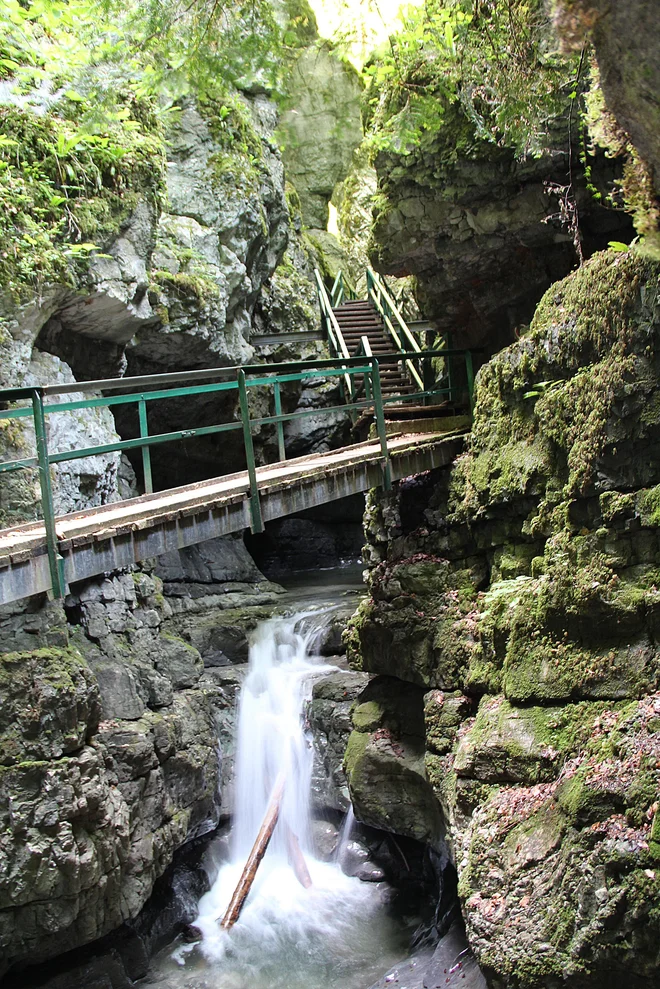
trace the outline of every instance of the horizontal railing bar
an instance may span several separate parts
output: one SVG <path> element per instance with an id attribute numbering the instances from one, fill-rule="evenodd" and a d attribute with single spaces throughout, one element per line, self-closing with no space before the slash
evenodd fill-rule
<path id="1" fill-rule="evenodd" d="M 215 383 L 204 385 L 155 391 L 118 396 L 105 396 L 72 402 L 55 403 L 44 406 L 44 413 L 65 412 L 88 408 L 107 407 L 141 401 L 150 401 L 203 394 L 226 390 L 237 390 L 237 383 L 232 381 Z M 304 377 L 333 376 L 332 372 L 325 370 L 311 370 L 302 374 L 273 376 L 259 380 L 250 379 L 249 385 L 272 384 L 275 380 L 286 381 L 299 380 Z M 32 417 L 31 406 L 19 409 L 0 411 L 0 419 Z M 371 368 L 358 367 L 347 370 L 343 368 L 334 371 L 335 376 L 363 373 Z"/>
<path id="2" fill-rule="evenodd" d="M 0 412 L 0 419 L 9 419 L 29 417 L 33 418 L 33 411 L 31 406 L 17 408 L 3 411 Z"/>
<path id="3" fill-rule="evenodd" d="M 325 377 L 332 376 L 341 377 L 348 374 L 352 376 L 371 372 L 371 365 L 361 366 L 359 365 L 351 368 L 339 368 L 335 371 L 328 374 L 328 370 L 320 370 L 316 372 L 310 372 L 309 376 L 316 376 Z M 275 381 L 284 382 L 295 381 L 300 380 L 300 375 L 294 374 L 289 375 L 283 374 L 281 375 L 266 377 L 259 379 L 251 379 L 248 385 L 255 386 L 263 386 L 271 384 Z M 362 360 L 365 360 L 363 355 Z"/>
<path id="4" fill-rule="evenodd" d="M 105 444 L 100 446 L 80 449 L 49 455 L 49 463 L 56 463 L 109 453 L 132 449 L 201 436 L 243 428 L 241 422 L 232 422 L 188 429 L 145 437 L 139 437 L 110 444 Z"/>
<path id="5" fill-rule="evenodd" d="M 210 368 L 198 370 L 119 378 L 103 379 L 65 384 L 6 389 L 0 391 L 0 402 L 29 399 L 35 390 L 45 397 L 94 391 L 106 391 L 132 388 L 139 390 L 150 384 L 158 385 L 188 381 L 200 381 L 211 378 L 225 378 L 238 374 L 239 366 L 223 368 Z M 349 367 L 360 362 L 362 357 L 345 357 L 273 364 L 249 365 L 242 367 L 246 375 L 263 375 L 267 367 L 270 375 L 279 371 L 290 372 L 299 369 L 300 373 L 309 368 L 335 368 L 340 364 Z M 380 364 L 384 361 L 438 357 L 464 356 L 467 351 L 463 348 L 406 352 L 394 352 L 375 356 Z M 482 348 L 470 350 L 476 355 L 482 352 Z M 230 385 L 235 388 L 235 381 Z"/>
<path id="6" fill-rule="evenodd" d="M 119 441 L 113 444 L 107 444 L 49 455 L 49 463 L 57 463 L 115 452 L 201 436 L 209 435 L 241 428 L 241 422 L 229 422 L 210 426 L 193 428 Z M 254 425 L 266 425 L 295 420 L 313 415 L 365 409 L 373 406 L 373 399 L 364 399 L 356 402 L 333 406 L 321 407 L 273 416 L 254 418 L 249 421 Z M 384 404 L 395 402 L 408 401 L 414 398 L 429 397 L 448 393 L 450 389 L 440 389 L 405 395 L 383 398 Z M 0 472 L 10 472 L 15 470 L 38 466 L 38 458 L 29 458 L 24 460 L 0 462 Z M 360 370 L 368 373 L 368 367 Z"/>
<path id="7" fill-rule="evenodd" d="M 20 460 L 4 461 L 0 463 L 0 472 L 10 472 L 16 470 L 34 467 L 38 467 L 38 457 L 33 457 Z"/>
<path id="8" fill-rule="evenodd" d="M 136 403 L 141 400 L 150 401 L 216 392 L 226 390 L 237 390 L 237 382 L 221 382 L 202 386 L 172 389 L 118 396 L 103 396 L 71 402 L 53 403 L 49 405 L 44 405 L 44 413 L 66 412 L 88 408 L 107 407 L 124 404 Z M 30 407 L 0 412 L 0 419 L 7 418 L 16 418 L 33 415 Z"/>

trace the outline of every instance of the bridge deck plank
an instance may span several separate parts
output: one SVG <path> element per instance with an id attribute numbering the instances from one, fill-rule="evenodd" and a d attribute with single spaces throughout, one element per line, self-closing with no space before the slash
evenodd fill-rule
<path id="1" fill-rule="evenodd" d="M 245 471 L 75 513 L 58 517 L 56 529 L 62 548 L 145 528 L 177 517 L 187 517 L 243 500 L 249 491 L 248 475 Z M 260 491 L 273 491 L 301 481 L 307 476 L 312 477 L 344 470 L 380 459 L 381 451 L 379 441 L 368 441 L 326 453 L 315 454 L 257 468 L 257 478 Z M 24 560 L 34 553 L 42 552 L 45 545 L 45 529 L 42 521 L 0 530 L 0 567 Z M 390 454 L 394 458 L 403 452 L 456 438 L 439 433 L 392 436 L 388 442 Z"/>

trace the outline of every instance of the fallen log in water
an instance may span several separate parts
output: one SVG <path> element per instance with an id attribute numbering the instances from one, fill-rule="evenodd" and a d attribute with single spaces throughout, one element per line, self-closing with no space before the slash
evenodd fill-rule
<path id="1" fill-rule="evenodd" d="M 312 880 L 297 837 L 291 829 L 287 826 L 287 848 L 289 861 L 298 880 L 305 889 L 312 887 Z"/>
<path id="2" fill-rule="evenodd" d="M 278 820 L 285 784 L 285 777 L 282 772 L 277 778 L 266 814 L 229 905 L 221 924 L 222 929 L 230 929 L 237 921 L 251 888 L 258 868 L 264 856 Z"/>

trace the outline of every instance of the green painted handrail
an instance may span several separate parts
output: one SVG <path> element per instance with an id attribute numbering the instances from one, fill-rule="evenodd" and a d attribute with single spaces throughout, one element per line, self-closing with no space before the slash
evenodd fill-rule
<path id="1" fill-rule="evenodd" d="M 222 368 L 136 377 L 0 390 L 0 405 L 28 401 L 28 406 L 16 406 L 0 410 L 0 420 L 32 417 L 35 429 L 35 456 L 0 463 L 0 474 L 32 468 L 38 468 L 51 583 L 51 595 L 57 598 L 64 597 L 67 589 L 65 562 L 59 552 L 52 492 L 51 467 L 55 464 L 96 455 L 131 450 L 141 450 L 146 494 L 152 493 L 151 448 L 161 444 L 242 429 L 249 482 L 251 529 L 256 532 L 263 531 L 263 526 L 252 437 L 253 428 L 268 425 L 275 425 L 280 460 L 286 460 L 284 423 L 314 415 L 373 411 L 383 459 L 383 484 L 392 485 L 383 407 L 393 400 L 402 401 L 400 396 L 382 397 L 379 363 L 416 357 L 411 353 L 372 356 L 367 337 L 362 337 L 359 356 L 342 356 L 314 361 Z M 47 421 L 50 416 L 88 408 L 110 407 L 132 403 L 138 408 L 139 437 L 56 453 L 49 453 L 47 439 Z M 219 391 L 236 391 L 240 409 L 240 420 L 154 434 L 149 433 L 148 403 L 157 400 L 203 395 Z M 333 377 L 348 383 L 344 393 L 345 405 L 283 413 L 280 388 L 283 383 Z M 273 387 L 275 415 L 250 417 L 247 391 L 255 387 Z M 405 397 L 408 401 L 444 395 L 443 389 L 428 389 Z M 90 393 L 87 398 L 47 403 L 47 398 Z M 428 351 L 424 357 L 443 356 L 464 352 Z M 118 392 L 131 393 L 99 395 L 99 391 Z"/>
<path id="2" fill-rule="evenodd" d="M 394 359 L 402 362 L 415 389 L 414 393 L 397 396 L 396 400 L 403 403 L 420 399 L 426 404 L 438 396 L 446 396 L 451 400 L 456 396 L 452 379 L 451 357 L 463 357 L 465 364 L 465 377 L 471 410 L 473 406 L 474 377 L 472 354 L 480 351 L 456 350 L 450 347 L 451 337 L 447 334 L 445 348 L 435 351 L 423 349 L 410 329 L 382 279 L 373 269 L 367 268 L 366 275 L 368 299 L 382 319 L 385 329 L 395 348 Z M 331 353 L 338 358 L 346 359 L 350 353 L 334 311 L 346 298 L 354 299 L 357 295 L 343 273 L 339 270 L 329 295 L 319 271 L 315 270 L 322 320 Z M 437 356 L 444 358 L 447 388 L 438 388 L 431 359 Z M 358 386 L 353 378 L 346 377 L 341 386 L 346 400 L 354 400 L 362 391 L 362 385 Z M 352 356 L 371 355 L 370 348 L 365 349 L 364 336 Z"/>
<path id="3" fill-rule="evenodd" d="M 385 328 L 399 351 L 403 352 L 407 350 L 421 354 L 422 350 L 418 342 L 410 330 L 380 277 L 372 269 L 368 267 L 367 274 L 368 297 L 382 317 Z M 410 377 L 420 390 L 424 390 L 424 382 L 416 363 L 411 360 L 406 360 L 406 367 Z"/>
<path id="4" fill-rule="evenodd" d="M 334 309 L 347 300 L 353 300 L 357 298 L 357 294 L 355 288 L 341 269 L 335 279 L 330 295 L 331 304 Z"/>

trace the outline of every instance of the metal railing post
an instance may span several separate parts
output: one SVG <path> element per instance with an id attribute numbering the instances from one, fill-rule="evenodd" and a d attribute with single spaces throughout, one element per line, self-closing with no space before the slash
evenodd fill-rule
<path id="1" fill-rule="evenodd" d="M 379 437 L 382 455 L 384 460 L 383 469 L 383 485 L 385 490 L 391 490 L 392 486 L 391 467 L 388 445 L 381 386 L 378 359 L 372 358 L 370 362 L 371 366 L 371 374 L 377 432 Z"/>
<path id="2" fill-rule="evenodd" d="M 432 362 L 432 358 L 424 357 L 422 360 L 422 376 L 425 392 L 429 392 L 433 390 L 434 380 L 434 372 Z M 431 404 L 431 395 L 425 395 L 423 401 L 424 407 Z"/>
<path id="3" fill-rule="evenodd" d="M 250 420 L 245 372 L 241 367 L 237 376 L 240 406 L 250 490 L 250 502 L 251 530 L 254 534 L 264 532 L 264 527 L 259 496 Z"/>
<path id="4" fill-rule="evenodd" d="M 474 375 L 472 355 L 470 351 L 466 349 L 465 356 L 465 361 L 467 382 L 470 408 L 472 412 L 474 409 Z"/>
<path id="5" fill-rule="evenodd" d="M 145 493 L 149 494 L 153 493 L 153 485 L 151 464 L 150 449 L 148 445 L 141 446 Z M 149 436 L 148 427 L 146 401 L 142 397 L 138 403 L 139 424 L 140 438 L 146 438 Z"/>
<path id="6" fill-rule="evenodd" d="M 280 420 L 276 425 L 278 448 L 278 455 L 279 461 L 286 461 L 286 456 L 284 434 L 284 425 Z M 281 389 L 279 381 L 275 380 L 274 385 L 274 404 L 276 416 L 282 416 Z"/>
<path id="7" fill-rule="evenodd" d="M 58 550 L 53 500 L 42 393 L 39 389 L 32 389 L 32 403 L 39 474 L 43 515 L 45 524 L 47 547 L 53 598 L 62 599 L 66 593 L 66 580 L 64 570 L 64 561 Z"/>
<path id="8" fill-rule="evenodd" d="M 449 389 L 448 398 L 451 403 L 454 399 L 451 366 L 451 358 L 446 358 L 447 377 L 448 389 Z M 452 349 L 452 336 L 450 332 L 445 334 L 444 341 L 445 349 L 450 350 Z"/>
<path id="9" fill-rule="evenodd" d="M 361 338 L 362 351 L 367 358 L 372 358 L 373 356 L 368 336 L 364 335 Z M 372 392 L 370 378 L 369 374 L 364 374 L 364 383 L 365 397 L 368 401 L 372 399 Z"/>

